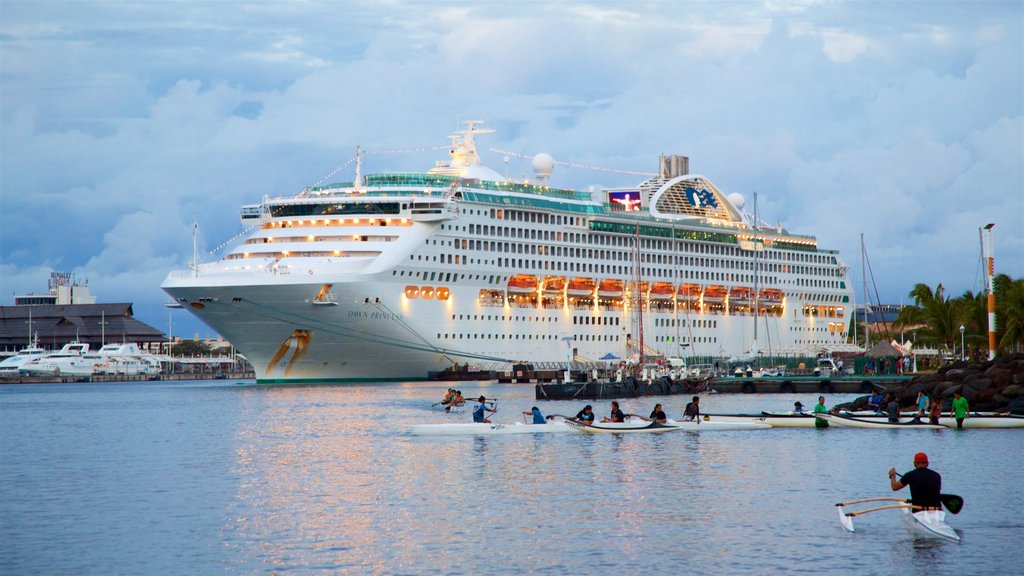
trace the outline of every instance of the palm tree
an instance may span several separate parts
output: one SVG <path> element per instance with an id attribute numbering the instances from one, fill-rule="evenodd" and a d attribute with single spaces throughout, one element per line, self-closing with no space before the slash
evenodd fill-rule
<path id="1" fill-rule="evenodd" d="M 997 300 L 997 324 L 1002 332 L 998 345 L 1002 348 L 1014 351 L 1020 350 L 1024 341 L 1024 279 L 1011 280 L 1006 284 L 1000 299 Z"/>
<path id="2" fill-rule="evenodd" d="M 976 349 L 987 349 L 988 317 L 987 296 L 984 292 L 974 293 L 968 290 L 953 302 L 962 325 L 965 326 L 965 336 L 966 342 L 973 344 Z"/>
<path id="3" fill-rule="evenodd" d="M 896 321 L 902 327 L 910 329 L 917 327 L 918 338 L 925 344 L 941 345 L 947 350 L 951 349 L 959 336 L 962 310 L 958 310 L 956 301 L 948 298 L 941 283 L 933 290 L 925 284 L 919 283 L 908 293 L 916 305 L 903 307 Z"/>

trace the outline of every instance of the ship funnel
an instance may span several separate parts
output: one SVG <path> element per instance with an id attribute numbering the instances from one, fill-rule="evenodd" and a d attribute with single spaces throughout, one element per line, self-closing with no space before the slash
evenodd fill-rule
<path id="1" fill-rule="evenodd" d="M 673 178 L 689 174 L 689 158 L 681 155 L 662 155 L 660 158 L 660 167 L 659 171 L 662 177 Z"/>

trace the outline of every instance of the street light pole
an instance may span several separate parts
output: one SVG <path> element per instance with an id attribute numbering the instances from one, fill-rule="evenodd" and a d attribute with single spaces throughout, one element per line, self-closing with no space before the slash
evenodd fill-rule
<path id="1" fill-rule="evenodd" d="M 960 327 L 961 339 L 961 358 L 964 362 L 966 358 L 965 354 L 964 341 L 965 327 L 962 323 Z"/>

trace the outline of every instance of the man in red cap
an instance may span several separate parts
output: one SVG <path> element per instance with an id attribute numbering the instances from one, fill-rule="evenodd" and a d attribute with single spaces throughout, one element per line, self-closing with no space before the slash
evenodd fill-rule
<path id="1" fill-rule="evenodd" d="M 928 468 L 929 463 L 927 455 L 921 451 L 914 455 L 914 469 L 902 475 L 901 479 L 897 481 L 895 468 L 891 468 L 888 473 L 892 490 L 897 491 L 910 485 L 911 504 L 925 510 L 941 510 L 941 476 L 936 472 Z"/>

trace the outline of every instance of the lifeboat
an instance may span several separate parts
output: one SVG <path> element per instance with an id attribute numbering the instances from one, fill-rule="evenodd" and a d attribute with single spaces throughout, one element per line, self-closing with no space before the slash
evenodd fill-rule
<path id="1" fill-rule="evenodd" d="M 724 302 L 727 292 L 723 286 L 713 285 L 705 288 L 703 292 L 703 298 L 705 303 L 720 303 Z"/>
<path id="2" fill-rule="evenodd" d="M 676 298 L 681 301 L 695 301 L 699 299 L 701 295 L 701 290 L 699 286 L 695 284 L 681 284 L 679 287 Z"/>
<path id="3" fill-rule="evenodd" d="M 595 280 L 588 278 L 574 278 L 569 281 L 567 288 L 567 294 L 572 297 L 584 297 L 593 296 L 595 290 L 597 285 Z"/>
<path id="4" fill-rule="evenodd" d="M 775 289 L 765 289 L 760 292 L 759 300 L 760 300 L 764 303 L 772 305 L 781 304 L 785 295 L 781 290 Z"/>
<path id="5" fill-rule="evenodd" d="M 622 280 L 612 279 L 607 279 L 600 282 L 597 291 L 598 297 L 605 298 L 623 298 L 624 283 Z"/>
<path id="6" fill-rule="evenodd" d="M 753 289 L 746 287 L 733 287 L 729 293 L 729 301 L 731 306 L 745 306 L 750 305 L 753 294 Z"/>
<path id="7" fill-rule="evenodd" d="M 519 295 L 533 294 L 537 292 L 539 282 L 536 276 L 525 274 L 519 274 L 510 278 L 507 289 L 510 294 L 521 294 Z"/>
<path id="8" fill-rule="evenodd" d="M 650 299 L 664 301 L 671 300 L 675 295 L 675 288 L 673 284 L 666 282 L 655 282 L 651 288 L 650 293 Z"/>
<path id="9" fill-rule="evenodd" d="M 559 295 L 565 290 L 566 284 L 566 278 L 558 276 L 548 276 L 543 283 L 543 292 L 547 295 Z"/>

